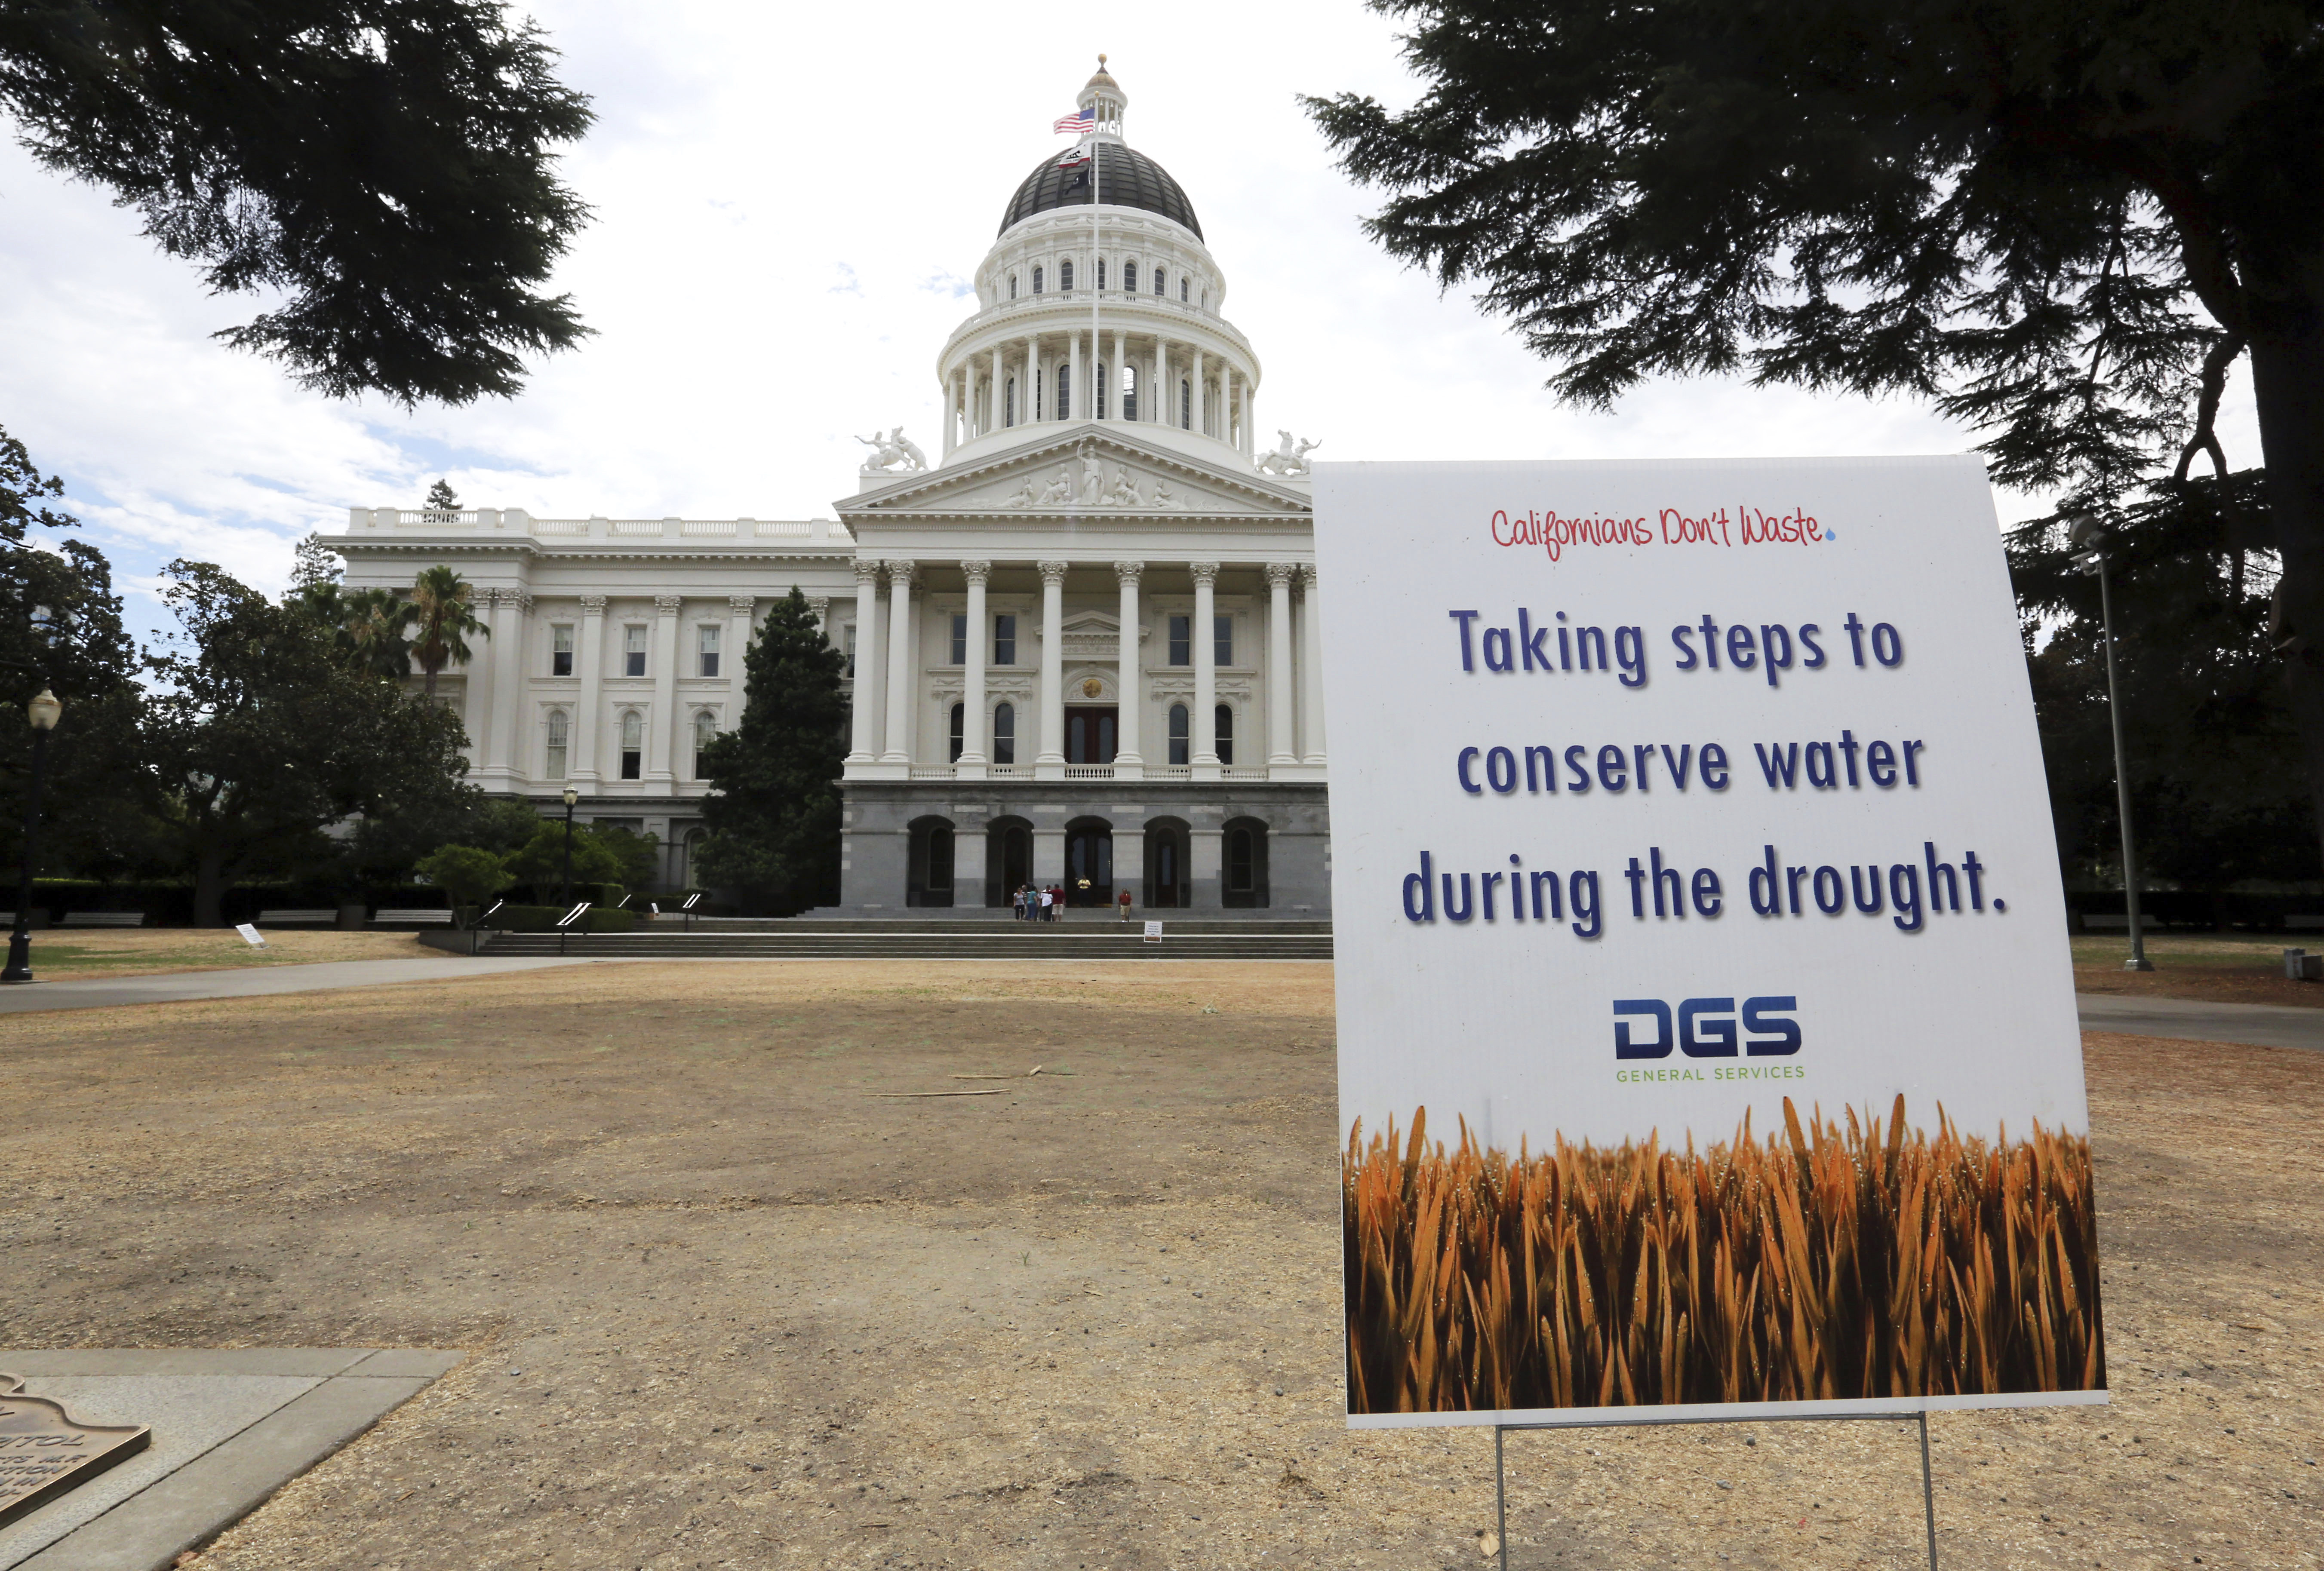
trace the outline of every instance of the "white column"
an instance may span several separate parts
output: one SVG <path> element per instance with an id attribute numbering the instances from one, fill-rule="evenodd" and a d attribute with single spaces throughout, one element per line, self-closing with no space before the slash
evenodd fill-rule
<path id="1" fill-rule="evenodd" d="M 1067 408 L 1069 418 L 1084 418 L 1082 412 L 1086 407 L 1089 378 L 1084 374 L 1082 363 L 1082 333 L 1077 327 L 1069 334 L 1071 374 L 1069 378 Z"/>
<path id="2" fill-rule="evenodd" d="M 1256 458 L 1255 384 L 1247 383 L 1244 397 L 1244 413 L 1246 434 L 1242 450 L 1247 457 Z"/>
<path id="3" fill-rule="evenodd" d="M 1302 568 L 1303 587 L 1301 674 L 1303 680 L 1304 740 L 1305 763 L 1320 767 L 1325 765 L 1326 756 L 1317 575 L 1317 567 L 1310 563 Z"/>
<path id="4" fill-rule="evenodd" d="M 1209 410 L 1206 369 L 1207 355 L 1198 347 L 1193 351 L 1190 373 L 1193 389 L 1192 399 L 1193 404 L 1192 414 L 1193 430 L 1197 434 L 1208 434 Z"/>
<path id="5" fill-rule="evenodd" d="M 1004 369 L 1002 346 L 997 342 L 992 350 L 991 360 L 991 406 L 987 429 L 991 431 L 1002 428 L 1006 417 Z"/>
<path id="6" fill-rule="evenodd" d="M 958 764 L 962 778 L 982 777 L 988 759 L 988 716 L 986 711 L 986 663 L 989 629 L 986 611 L 986 591 L 991 563 L 982 560 L 964 560 L 959 565 L 967 581 L 965 658 L 964 691 L 964 746 Z M 983 867 L 980 857 L 975 873 L 981 888 Z"/>
<path id="7" fill-rule="evenodd" d="M 1292 583 L 1298 569 L 1295 563 L 1269 563 L 1265 569 L 1270 590 L 1268 691 L 1268 762 L 1270 766 L 1296 764 L 1293 701 Z"/>
<path id="8" fill-rule="evenodd" d="M 753 628 L 755 596 L 730 596 L 730 620 L 725 648 L 722 651 L 720 672 L 729 695 L 720 714 L 721 730 L 735 729 L 741 722 L 742 711 L 748 696 L 746 658 Z M 826 598 L 811 602 L 819 623 L 825 620 L 829 602 Z"/>
<path id="9" fill-rule="evenodd" d="M 877 719 L 876 655 L 879 561 L 858 556 L 853 563 L 857 580 L 857 606 L 850 752 L 844 763 L 862 764 L 873 762 Z"/>
<path id="10" fill-rule="evenodd" d="M 948 457 L 956 446 L 959 430 L 958 408 L 954 400 L 954 381 L 948 372 L 945 379 L 945 417 L 943 446 L 944 455 Z"/>
<path id="11" fill-rule="evenodd" d="M 601 594 L 585 594 L 579 597 L 583 615 L 576 660 L 581 683 L 574 733 L 570 777 L 577 786 L 591 786 L 599 779 L 598 736 L 601 700 L 604 615 L 607 598 Z"/>
<path id="12" fill-rule="evenodd" d="M 487 749 L 489 769 L 507 781 L 523 779 L 525 771 L 515 766 L 516 731 L 527 685 L 524 664 L 532 599 L 521 589 L 503 589 L 497 594 L 493 626 L 491 662 L 493 672 L 490 740 Z"/>
<path id="13" fill-rule="evenodd" d="M 1127 363 L 1127 336 L 1123 331 L 1117 329 L 1114 335 L 1114 354 L 1111 362 L 1110 396 L 1113 400 L 1113 414 L 1118 420 L 1121 415 L 1120 404 Z"/>
<path id="14" fill-rule="evenodd" d="M 646 784 L 669 789 L 675 778 L 673 745 L 676 675 L 679 657 L 678 633 L 681 596 L 655 596 L 656 619 L 650 658 L 654 685 L 654 697 L 648 729 L 648 751 L 643 776 Z"/>
<path id="15" fill-rule="evenodd" d="M 1219 779 L 1220 762 L 1216 751 L 1215 721 L 1216 693 L 1214 584 L 1219 565 L 1214 562 L 1190 563 L 1195 593 L 1192 633 L 1195 684 L 1193 764 L 1196 778 Z"/>
<path id="16" fill-rule="evenodd" d="M 1038 424 L 1045 418 L 1037 393 L 1038 381 L 1038 338 L 1036 335 L 1024 339 L 1025 367 L 1023 394 L 1023 405 L 1028 424 Z"/>
<path id="17" fill-rule="evenodd" d="M 1041 733 L 1036 763 L 1038 777 L 1062 778 L 1064 733 L 1062 674 L 1062 587 L 1069 565 L 1062 561 L 1042 561 L 1038 564 L 1043 583 L 1042 641 L 1039 678 Z"/>
<path id="18" fill-rule="evenodd" d="M 912 647 L 911 584 L 915 564 L 908 559 L 890 559 L 886 565 L 890 581 L 885 744 L 881 761 L 887 764 L 908 764 L 911 760 L 912 724 L 915 714 L 916 662 Z"/>
<path id="19" fill-rule="evenodd" d="M 1169 341 L 1157 331 L 1155 353 L 1156 375 L 1153 419 L 1165 424 L 1175 424 L 1176 392 L 1171 383 Z"/>
<path id="20" fill-rule="evenodd" d="M 1118 674 L 1117 755 L 1114 761 L 1118 778 L 1142 778 L 1140 724 L 1144 697 L 1140 631 L 1139 587 L 1144 564 L 1139 561 L 1118 561 L 1113 565 L 1120 585 Z M 1117 830 L 1117 857 L 1119 853 L 1119 833 Z"/>

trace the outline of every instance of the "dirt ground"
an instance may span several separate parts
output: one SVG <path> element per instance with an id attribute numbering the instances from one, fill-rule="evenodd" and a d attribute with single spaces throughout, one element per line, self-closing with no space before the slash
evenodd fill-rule
<path id="1" fill-rule="evenodd" d="M 37 981 L 132 976 L 254 966 L 435 956 L 445 952 L 421 945 L 414 932 L 285 929 L 263 929 L 264 949 L 254 948 L 232 929 L 51 929 L 32 935 L 32 965 Z"/>
<path id="2" fill-rule="evenodd" d="M 2147 938 L 2143 947 L 2154 969 L 2144 973 L 2122 969 L 2129 951 L 2126 935 L 2075 937 L 2071 942 L 2079 991 L 2228 1002 L 2286 1005 L 2324 1008 L 2324 982 L 2289 979 L 2283 976 L 2282 951 L 2294 947 L 2324 951 L 2324 934 L 2292 932 L 2267 938 L 2220 935 L 2166 935 Z"/>
<path id="3" fill-rule="evenodd" d="M 11 1246 L 0 1308 L 13 1346 L 428 1345 L 476 1349 L 471 1361 L 277 1496 L 191 1563 L 208 1571 L 901 1566 L 1140 1571 L 1178 1567 L 1477 1567 L 1493 1506 L 1490 1431 L 1347 1432 L 1342 1419 L 1330 967 L 831 964 L 604 967 L 398 988 L 0 1019 L 0 1084 L 14 1114 L 0 1148 L 0 1210 Z M 2097 1036 L 2089 1039 L 2115 1404 L 2102 1409 L 1942 1415 L 1932 1421 L 1939 1528 L 1947 1567 L 2324 1565 L 2324 1224 L 2314 1199 L 2324 1054 Z M 1922 1552 L 1917 1451 L 1908 1428 L 1883 1422 L 1512 1435 L 1512 1566 L 1909 1566 Z"/>

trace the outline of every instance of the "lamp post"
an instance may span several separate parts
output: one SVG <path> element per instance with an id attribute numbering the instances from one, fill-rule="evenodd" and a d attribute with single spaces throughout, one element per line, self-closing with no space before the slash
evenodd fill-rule
<path id="1" fill-rule="evenodd" d="M 562 797 L 565 806 L 563 862 L 563 907 L 568 911 L 572 905 L 571 883 L 572 834 L 574 812 L 579 799 L 577 788 L 568 785 L 563 791 Z"/>
<path id="2" fill-rule="evenodd" d="M 2123 969 L 2151 972 L 2154 967 L 2144 956 L 2122 706 L 2119 700 L 2115 642 L 2111 621 L 2110 580 L 2107 573 L 2104 528 L 2095 518 L 2085 514 L 2073 525 L 2069 539 L 2078 549 L 2077 561 L 2098 578 L 2101 595 L 2102 628 L 2110 720 L 2116 772 L 2122 868 L 2126 896 L 2130 952 Z"/>
<path id="3" fill-rule="evenodd" d="M 0 982 L 23 983 L 33 980 L 29 960 L 29 934 L 35 862 L 35 848 L 46 740 L 61 713 L 61 704 L 46 686 L 27 706 L 27 716 L 32 733 L 32 749 L 23 831 L 23 857 L 14 921 L 5 969 L 0 971 Z"/>

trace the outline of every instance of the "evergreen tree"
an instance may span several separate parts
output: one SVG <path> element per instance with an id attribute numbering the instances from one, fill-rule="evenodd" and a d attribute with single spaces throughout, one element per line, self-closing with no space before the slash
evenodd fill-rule
<path id="1" fill-rule="evenodd" d="M 328 545 L 319 532 L 311 532 L 296 543 L 290 584 L 294 591 L 303 590 L 318 585 L 337 585 L 341 579 L 343 570 L 335 549 Z"/>
<path id="2" fill-rule="evenodd" d="M 845 660 L 826 640 L 797 586 L 775 603 L 745 657 L 746 702 L 739 727 L 715 737 L 705 751 L 706 771 L 714 789 L 703 806 L 710 835 L 696 859 L 697 882 L 739 892 L 753 905 L 783 915 L 837 900 L 842 770 L 847 711 L 840 685 Z"/>
<path id="3" fill-rule="evenodd" d="M 424 510 L 457 512 L 461 507 L 460 501 L 446 478 L 439 477 L 430 487 L 423 504 Z"/>

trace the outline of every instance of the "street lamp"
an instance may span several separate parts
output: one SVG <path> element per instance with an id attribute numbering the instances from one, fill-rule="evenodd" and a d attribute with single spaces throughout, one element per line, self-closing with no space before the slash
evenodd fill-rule
<path id="1" fill-rule="evenodd" d="M 2086 513 L 2072 526 L 2069 540 L 2077 549 L 2076 561 L 2098 578 L 2101 594 L 2102 632 L 2105 653 L 2108 703 L 2116 774 L 2122 852 L 2122 873 L 2126 896 L 2130 951 L 2123 969 L 2152 972 L 2153 967 L 2144 955 L 2122 708 L 2119 701 L 2115 642 L 2111 622 L 2110 581 L 2107 569 L 2104 529 L 2097 519 Z"/>
<path id="2" fill-rule="evenodd" d="M 569 911 L 573 904 L 571 873 L 573 815 L 580 795 L 577 788 L 568 785 L 561 795 L 565 805 L 563 865 L 563 907 Z"/>
<path id="3" fill-rule="evenodd" d="M 0 982 L 15 983 L 30 982 L 33 979 L 29 960 L 29 936 L 35 861 L 35 845 L 46 741 L 60 715 L 62 705 L 46 687 L 27 704 L 27 718 L 32 731 L 32 751 L 24 822 L 22 864 L 14 921 L 5 968 L 0 971 Z"/>

